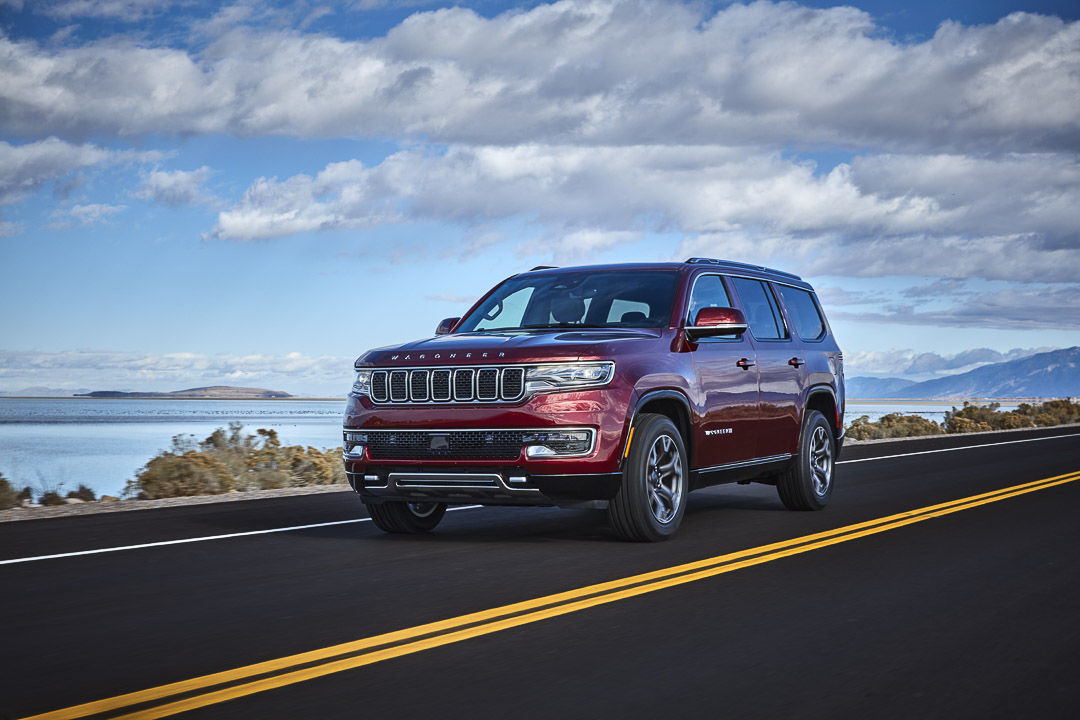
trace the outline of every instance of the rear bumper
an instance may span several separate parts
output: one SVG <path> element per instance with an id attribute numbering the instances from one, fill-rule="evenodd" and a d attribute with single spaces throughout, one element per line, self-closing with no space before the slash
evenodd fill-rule
<path id="1" fill-rule="evenodd" d="M 516 466 L 480 466 L 372 465 L 359 472 L 347 472 L 350 484 L 365 502 L 418 501 L 496 505 L 564 505 L 595 500 L 607 500 L 614 497 L 619 488 L 622 473 L 552 474 L 532 474 Z"/>

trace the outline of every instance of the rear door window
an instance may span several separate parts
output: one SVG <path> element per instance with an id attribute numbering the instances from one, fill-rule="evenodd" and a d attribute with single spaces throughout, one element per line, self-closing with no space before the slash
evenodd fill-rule
<path id="1" fill-rule="evenodd" d="M 774 340 L 787 338 L 787 333 L 775 299 L 770 288 L 762 281 L 746 278 L 732 278 L 732 282 L 742 302 L 750 330 L 755 339 Z"/>
<path id="2" fill-rule="evenodd" d="M 824 321 L 817 305 L 811 293 L 804 290 L 788 286 L 778 286 L 779 291 L 787 310 L 792 324 L 797 335 L 804 340 L 817 340 L 822 338 L 825 333 Z"/>

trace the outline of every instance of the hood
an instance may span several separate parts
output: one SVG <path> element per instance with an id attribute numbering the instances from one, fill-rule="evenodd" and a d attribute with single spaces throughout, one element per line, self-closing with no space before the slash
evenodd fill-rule
<path id="1" fill-rule="evenodd" d="M 489 364 L 510 364 L 609 358 L 619 353 L 631 350 L 631 345 L 655 342 L 664 334 L 661 329 L 614 328 L 593 330 L 515 331 L 491 333 L 465 333 L 444 335 L 395 346 L 389 346 L 369 351 L 356 360 L 356 367 L 372 366 L 387 367 Z"/>

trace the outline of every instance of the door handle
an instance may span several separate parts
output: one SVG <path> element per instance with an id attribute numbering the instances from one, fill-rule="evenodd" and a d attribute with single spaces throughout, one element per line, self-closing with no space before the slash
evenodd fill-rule
<path id="1" fill-rule="evenodd" d="M 802 358 L 794 357 L 788 361 L 788 364 L 796 368 L 800 367 L 802 365 L 806 363 Z"/>
<path id="2" fill-rule="evenodd" d="M 747 370 L 757 364 L 747 358 L 743 358 L 735 362 L 737 366 L 745 370 Z"/>

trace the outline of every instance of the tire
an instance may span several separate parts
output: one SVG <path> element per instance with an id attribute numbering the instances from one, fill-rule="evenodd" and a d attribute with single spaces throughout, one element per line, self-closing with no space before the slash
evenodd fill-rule
<path id="1" fill-rule="evenodd" d="M 833 429 L 822 413 L 809 409 L 805 415 L 796 458 L 788 468 L 781 473 L 777 481 L 778 495 L 787 509 L 804 511 L 825 509 L 833 491 L 836 447 Z"/>
<path id="2" fill-rule="evenodd" d="M 677 531 L 685 512 L 689 473 L 688 458 L 683 438 L 673 422 L 667 416 L 646 413 L 639 416 L 634 423 L 629 454 L 624 464 L 621 485 L 617 495 L 609 502 L 608 517 L 614 531 L 623 540 L 641 542 L 654 542 L 668 539 Z"/>
<path id="3" fill-rule="evenodd" d="M 366 507 L 373 522 L 380 530 L 389 533 L 421 534 L 434 529 L 442 519 L 446 511 L 446 503 L 412 503 L 400 501 L 367 504 Z"/>

